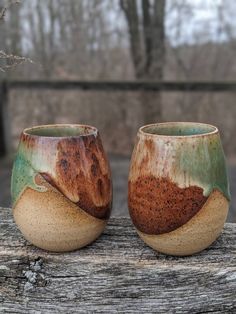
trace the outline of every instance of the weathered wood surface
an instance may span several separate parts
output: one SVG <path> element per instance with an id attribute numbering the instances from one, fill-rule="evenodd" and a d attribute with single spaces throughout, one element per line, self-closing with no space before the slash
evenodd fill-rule
<path id="1" fill-rule="evenodd" d="M 119 218 L 111 219 L 109 224 L 103 235 L 93 244 L 79 251 L 65 254 L 50 254 L 34 247 L 26 242 L 17 230 L 12 220 L 10 209 L 0 209 L 0 313 L 9 313 L 119 313 L 236 313 L 236 224 L 227 224 L 222 235 L 210 248 L 195 256 L 182 258 L 168 257 L 157 253 L 143 244 L 136 234 L 128 218 Z"/>

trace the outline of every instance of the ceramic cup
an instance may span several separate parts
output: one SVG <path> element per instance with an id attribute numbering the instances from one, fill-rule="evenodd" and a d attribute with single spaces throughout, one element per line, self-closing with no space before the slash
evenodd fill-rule
<path id="1" fill-rule="evenodd" d="M 162 253 L 173 255 L 191 255 L 204 249 L 214 242 L 219 235 L 224 225 L 228 211 L 230 196 L 224 155 L 218 130 L 215 126 L 199 123 L 172 122 L 174 123 L 161 123 L 144 126 L 139 129 L 131 161 L 129 177 L 129 189 L 128 200 L 130 215 L 139 235 L 149 246 Z"/>
<path id="2" fill-rule="evenodd" d="M 16 223 L 27 240 L 36 246 L 51 251 L 69 251 L 78 249 L 92 242 L 103 232 L 110 214 L 112 203 L 111 173 L 98 131 L 95 127 L 83 125 L 46 125 L 25 129 L 22 133 L 15 162 L 13 168 L 12 183 L 13 214 Z"/>

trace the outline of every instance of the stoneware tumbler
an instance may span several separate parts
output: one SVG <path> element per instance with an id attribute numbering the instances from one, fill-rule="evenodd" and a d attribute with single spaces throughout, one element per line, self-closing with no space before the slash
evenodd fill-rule
<path id="1" fill-rule="evenodd" d="M 173 255 L 190 255 L 198 252 L 206 248 L 213 243 L 220 234 L 227 216 L 230 198 L 224 153 L 222 147 L 219 133 L 217 128 L 211 125 L 198 123 L 172 122 L 147 125 L 139 129 L 131 161 L 129 177 L 129 194 L 128 199 L 130 215 L 139 235 L 149 246 L 162 253 Z"/>
<path id="2" fill-rule="evenodd" d="M 111 174 L 107 158 L 104 152 L 101 140 L 98 131 L 95 127 L 83 125 L 45 125 L 31 128 L 24 130 L 21 136 L 16 159 L 13 166 L 12 181 L 13 214 L 15 221 L 25 238 L 34 245 L 50 251 L 69 251 L 78 249 L 92 242 L 103 232 L 110 214 L 112 202 Z"/>

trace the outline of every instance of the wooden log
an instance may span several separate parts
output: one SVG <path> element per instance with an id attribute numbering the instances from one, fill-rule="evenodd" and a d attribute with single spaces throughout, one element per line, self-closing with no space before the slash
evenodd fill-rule
<path id="1" fill-rule="evenodd" d="M 8 81 L 9 88 L 20 89 L 54 89 L 58 90 L 71 89 L 76 89 L 86 91 L 110 91 L 114 92 L 119 91 L 150 91 L 177 92 L 175 91 L 184 92 L 236 92 L 236 82 L 233 81 L 231 82 L 193 81 L 179 81 L 181 82 L 173 81 L 81 81 L 65 80 L 67 81 L 59 80 L 33 80 L 27 81 L 21 80 L 19 81 L 15 80 L 13 81 Z"/>
<path id="2" fill-rule="evenodd" d="M 111 219 L 107 228 L 102 236 L 93 244 L 81 250 L 65 254 L 49 253 L 36 248 L 23 239 L 13 222 L 10 209 L 1 209 L 0 210 L 0 313 L 7 313 L 169 313 L 236 313 L 236 224 L 226 224 L 223 234 L 210 248 L 195 256 L 179 258 L 158 254 L 144 244 L 137 235 L 129 219 L 125 218 Z"/>

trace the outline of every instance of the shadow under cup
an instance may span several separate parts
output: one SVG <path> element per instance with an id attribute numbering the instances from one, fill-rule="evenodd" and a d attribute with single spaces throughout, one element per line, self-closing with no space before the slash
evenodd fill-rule
<path id="1" fill-rule="evenodd" d="M 201 251 L 213 243 L 220 233 L 227 217 L 230 197 L 224 154 L 218 130 L 216 127 L 207 124 L 186 122 L 174 122 L 148 125 L 139 129 L 131 161 L 129 177 L 129 190 L 128 199 L 130 215 L 140 237 L 150 246 L 156 250 L 170 255 L 189 255 Z"/>
<path id="2" fill-rule="evenodd" d="M 103 231 L 109 218 L 112 204 L 112 192 L 110 168 L 97 129 L 91 126 L 83 125 L 45 125 L 24 130 L 21 136 L 17 154 L 13 168 L 11 190 L 12 188 L 13 213 L 15 221 L 22 233 L 28 241 L 41 248 L 52 251 L 71 251 L 82 247 L 94 241 Z"/>

